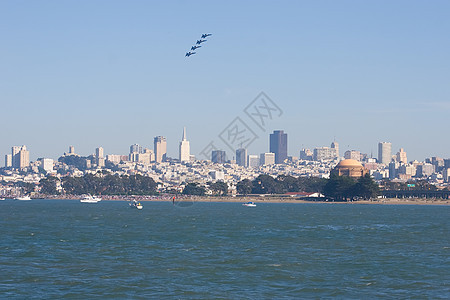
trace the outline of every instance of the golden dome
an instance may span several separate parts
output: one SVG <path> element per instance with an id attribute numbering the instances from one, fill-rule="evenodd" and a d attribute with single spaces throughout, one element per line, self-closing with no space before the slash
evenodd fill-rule
<path id="1" fill-rule="evenodd" d="M 336 167 L 348 167 L 346 168 L 353 167 L 362 167 L 362 164 L 358 161 L 351 159 L 344 159 L 338 163 Z"/>

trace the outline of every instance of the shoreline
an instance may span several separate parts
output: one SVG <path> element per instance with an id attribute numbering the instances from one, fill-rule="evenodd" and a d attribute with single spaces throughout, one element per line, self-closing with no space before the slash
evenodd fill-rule
<path id="1" fill-rule="evenodd" d="M 415 198 L 402 199 L 400 198 L 386 198 L 370 200 L 344 201 L 336 201 L 310 200 L 298 199 L 287 197 L 224 197 L 196 196 L 188 197 L 184 196 L 175 198 L 175 202 L 207 202 L 230 203 L 245 203 L 251 201 L 256 203 L 285 203 L 292 204 L 299 203 L 303 204 L 307 203 L 342 204 L 350 204 L 387 205 L 450 205 L 450 199 L 437 199 Z M 109 196 L 105 195 L 101 197 L 103 201 L 130 201 L 134 200 L 144 202 L 173 202 L 173 197 L 149 196 Z M 55 195 L 53 196 L 44 196 L 34 199 L 65 200 L 79 200 L 81 196 L 61 196 Z"/>

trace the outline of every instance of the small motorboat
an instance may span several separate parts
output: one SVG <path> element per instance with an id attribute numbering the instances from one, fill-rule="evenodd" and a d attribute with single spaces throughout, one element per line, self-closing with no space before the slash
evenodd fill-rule
<path id="1" fill-rule="evenodd" d="M 85 203 L 97 203 L 101 201 L 102 199 L 100 197 L 93 195 L 95 196 L 93 196 L 89 194 L 84 196 L 83 197 L 81 200 L 80 198 L 80 202 Z"/>
<path id="2" fill-rule="evenodd" d="M 141 203 L 134 200 L 132 201 L 134 202 L 129 203 L 129 204 L 131 208 L 135 208 L 139 210 L 143 209 L 143 205 Z"/>
<path id="3" fill-rule="evenodd" d="M 16 200 L 25 201 L 29 201 L 31 200 L 30 196 L 26 195 L 24 196 L 19 196 L 14 199 Z"/>
<path id="4" fill-rule="evenodd" d="M 248 202 L 241 205 L 244 205 L 242 206 L 252 207 L 256 207 L 256 204 L 253 202 Z"/>

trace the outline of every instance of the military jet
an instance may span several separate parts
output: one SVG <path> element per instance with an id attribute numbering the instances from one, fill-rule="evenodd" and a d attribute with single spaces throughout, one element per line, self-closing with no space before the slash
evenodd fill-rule
<path id="1" fill-rule="evenodd" d="M 213 34 L 202 34 L 201 38 L 205 38 L 212 35 Z"/>
<path id="2" fill-rule="evenodd" d="M 200 39 L 202 40 L 197 40 L 196 44 L 199 45 L 202 43 L 208 41 L 206 40 Z"/>
<path id="3" fill-rule="evenodd" d="M 203 47 L 201 46 L 193 46 L 192 45 L 191 50 L 196 50 L 198 48 Z"/>
<path id="4" fill-rule="evenodd" d="M 196 54 L 196 52 L 187 52 L 185 56 L 186 57 L 188 57 L 192 55 Z"/>

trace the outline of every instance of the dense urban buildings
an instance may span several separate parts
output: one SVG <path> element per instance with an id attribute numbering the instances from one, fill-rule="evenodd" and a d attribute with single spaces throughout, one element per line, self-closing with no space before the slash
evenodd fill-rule
<path id="1" fill-rule="evenodd" d="M 287 138 L 288 140 L 287 134 L 282 130 L 277 130 L 270 134 L 270 152 L 275 154 L 275 162 L 276 164 L 280 164 L 284 162 L 288 157 L 287 152 L 288 143 Z"/>
<path id="2" fill-rule="evenodd" d="M 93 154 L 83 156 L 76 154 L 73 146 L 57 160 L 42 158 L 30 163 L 30 154 L 26 146 L 13 146 L 10 154 L 5 155 L 5 168 L 0 169 L 0 178 L 2 183 L 21 182 L 37 184 L 41 179 L 50 176 L 61 178 L 68 176 L 78 177 L 88 174 L 140 175 L 150 177 L 156 181 L 161 190 L 169 189 L 181 191 L 187 183 L 194 182 L 205 185 L 209 182 L 222 181 L 226 182 L 231 190 L 235 190 L 237 183 L 244 179 L 252 180 L 263 174 L 271 176 L 287 175 L 297 177 L 310 177 L 327 178 L 332 174 L 359 177 L 368 173 L 379 182 L 389 179 L 394 182 L 403 183 L 407 182 L 426 181 L 434 185 L 439 189 L 450 188 L 450 160 L 432 156 L 421 162 L 407 160 L 406 152 L 402 147 L 395 156 L 391 152 L 391 143 L 379 143 L 379 160 L 357 150 L 346 150 L 341 158 L 339 154 L 339 144 L 335 141 L 328 147 L 317 147 L 312 151 L 306 148 L 300 151 L 300 158 L 287 156 L 287 134 L 280 130 L 270 134 L 271 148 L 277 150 L 280 158 L 286 157 L 282 163 L 276 163 L 276 152 L 249 154 L 247 149 L 241 148 L 236 150 L 236 159 L 228 160 L 224 150 L 215 150 L 211 152 L 211 160 L 196 160 L 194 155 L 190 154 L 190 146 L 184 127 L 179 149 L 179 159 L 167 158 L 167 142 L 165 137 L 159 136 L 154 138 L 154 151 L 137 144 L 131 145 L 129 155 L 115 154 L 106 155 L 103 147 L 96 148 Z"/>

